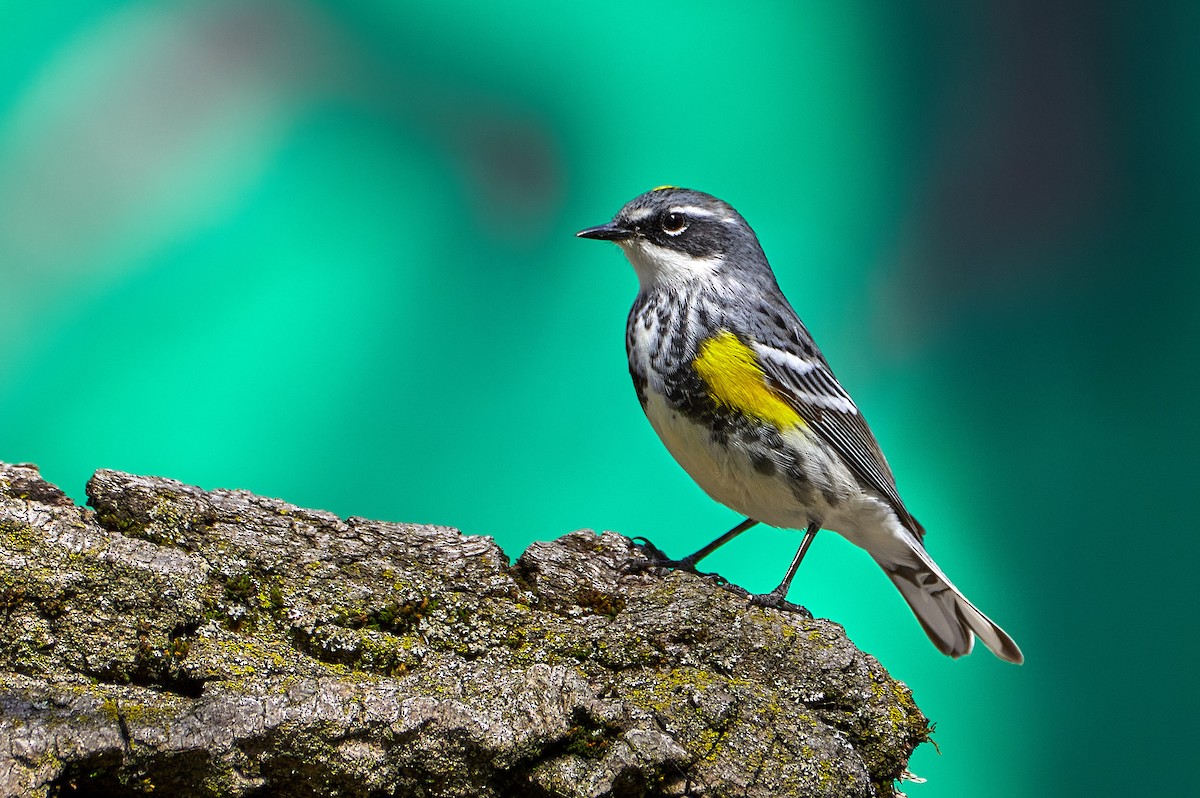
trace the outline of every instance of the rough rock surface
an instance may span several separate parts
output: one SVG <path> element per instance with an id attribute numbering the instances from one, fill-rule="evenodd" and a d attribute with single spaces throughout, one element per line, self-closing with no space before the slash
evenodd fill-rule
<path id="1" fill-rule="evenodd" d="M 100 470 L 87 485 L 90 509 L 78 507 L 30 466 L 0 465 L 0 795 L 421 796 L 887 796 L 929 728 L 906 688 L 847 640 L 838 624 L 752 606 L 707 578 L 655 569 L 629 574 L 626 564 L 639 555 L 624 536 L 578 532 L 531 546 L 514 566 L 488 537 L 465 536 L 449 528 L 341 518 L 240 491 L 206 491 L 171 480 Z"/>

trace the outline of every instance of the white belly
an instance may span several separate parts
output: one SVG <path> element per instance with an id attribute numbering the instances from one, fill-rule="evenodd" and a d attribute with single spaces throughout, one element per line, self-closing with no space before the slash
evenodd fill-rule
<path id="1" fill-rule="evenodd" d="M 764 474 L 755 468 L 753 459 L 736 436 L 731 435 L 727 447 L 713 444 L 708 429 L 669 407 L 661 395 L 647 391 L 646 415 L 669 451 L 684 469 L 711 498 L 747 517 L 775 527 L 802 530 L 815 520 L 824 529 L 837 532 L 854 544 L 888 561 L 899 561 L 893 549 L 907 550 L 901 526 L 892 509 L 881 497 L 863 491 L 843 464 L 809 441 L 804 427 L 783 434 L 785 444 L 806 452 L 816 460 L 807 469 L 813 476 L 811 490 L 797 490 L 785 473 Z"/>
<path id="2" fill-rule="evenodd" d="M 786 528 L 805 528 L 813 517 L 821 517 L 823 508 L 802 506 L 786 479 L 776 474 L 764 474 L 755 469 L 750 455 L 735 435 L 730 437 L 726 446 L 713 445 L 708 429 L 669 407 L 661 395 L 648 391 L 646 413 L 651 424 L 675 459 L 709 496 L 737 512 L 769 525 Z M 797 430 L 791 435 L 804 435 L 803 430 Z"/>

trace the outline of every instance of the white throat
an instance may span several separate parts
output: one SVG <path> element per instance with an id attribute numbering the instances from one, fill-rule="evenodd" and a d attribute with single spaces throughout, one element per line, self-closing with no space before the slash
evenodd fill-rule
<path id="1" fill-rule="evenodd" d="M 618 242 L 636 272 L 643 289 L 655 286 L 680 286 L 698 280 L 711 280 L 719 271 L 722 259 L 718 256 L 710 258 L 697 258 L 680 251 L 660 246 L 640 237 Z"/>

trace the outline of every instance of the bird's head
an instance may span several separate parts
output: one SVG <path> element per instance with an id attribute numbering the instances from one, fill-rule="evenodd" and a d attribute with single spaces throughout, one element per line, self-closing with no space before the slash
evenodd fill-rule
<path id="1" fill-rule="evenodd" d="M 683 285 L 696 280 L 710 280 L 718 275 L 742 272 L 771 273 L 756 236 L 743 217 L 729 204 L 711 195 L 698 191 L 665 185 L 645 193 L 628 202 L 609 223 L 578 231 L 577 237 L 612 241 L 620 246 L 635 269 L 643 289 L 658 285 Z"/>

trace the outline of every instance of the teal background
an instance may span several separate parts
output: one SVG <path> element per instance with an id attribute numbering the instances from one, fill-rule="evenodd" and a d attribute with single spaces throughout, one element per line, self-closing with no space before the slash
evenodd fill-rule
<path id="1" fill-rule="evenodd" d="M 585 527 L 645 535 L 681 555 L 739 520 L 706 498 L 666 454 L 638 410 L 623 361 L 623 324 L 637 281 L 615 247 L 572 238 L 645 189 L 667 182 L 707 190 L 733 203 L 755 226 L 783 287 L 874 426 L 933 554 L 962 589 L 1022 644 L 1028 664 L 1010 667 L 981 650 L 959 662 L 940 657 L 868 557 L 831 533 L 818 537 L 791 596 L 840 624 L 912 690 L 938 731 L 910 764 L 928 782 L 903 786 L 910 797 L 1179 794 L 1195 783 L 1196 528 L 1197 362 L 1200 247 L 1200 5 L 1074 2 L 630 4 L 252 2 L 86 2 L 0 5 L 0 460 L 33 462 L 81 502 L 85 480 L 99 466 L 162 475 L 207 487 L 239 487 L 348 515 L 446 524 L 493 537 L 515 558 L 529 542 Z M 713 557 L 712 567 L 755 591 L 775 585 L 796 541 L 794 533 L 757 529 Z"/>

